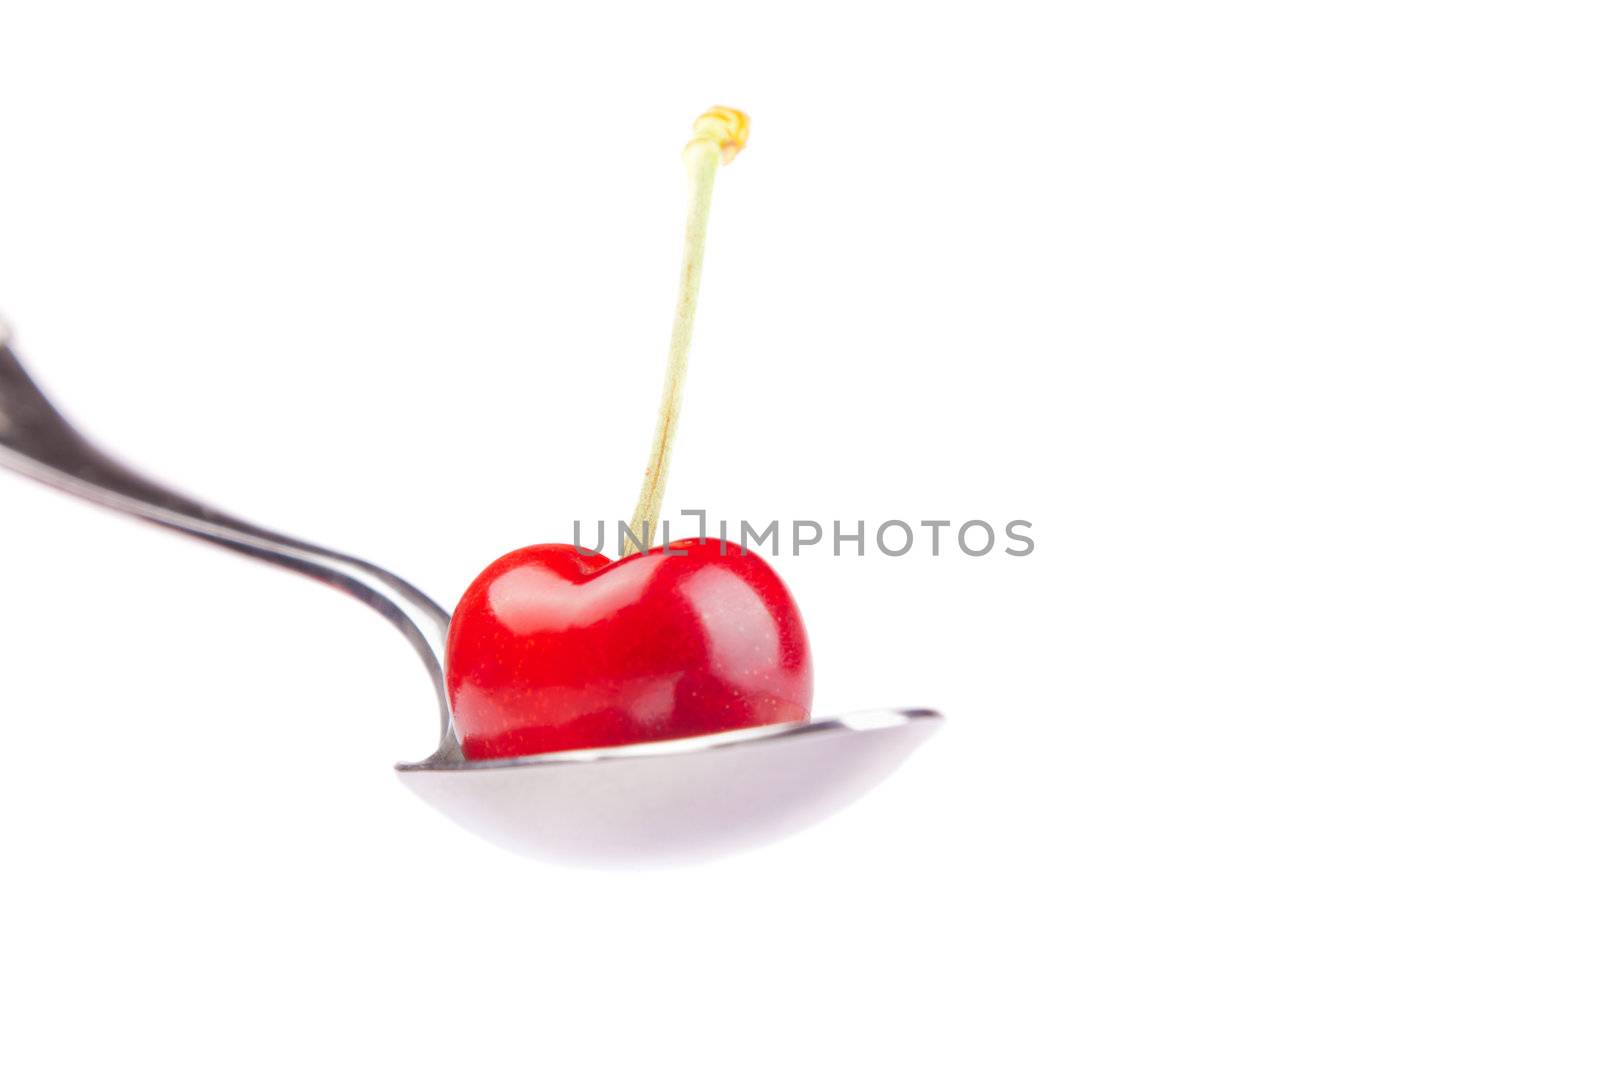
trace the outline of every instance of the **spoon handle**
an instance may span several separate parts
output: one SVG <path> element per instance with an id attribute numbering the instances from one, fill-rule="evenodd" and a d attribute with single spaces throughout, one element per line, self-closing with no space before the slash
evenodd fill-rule
<path id="1" fill-rule="evenodd" d="M 418 653 L 435 687 L 441 714 L 441 751 L 455 747 L 442 671 L 445 636 L 451 616 L 412 584 L 373 564 L 239 520 L 147 478 L 106 455 L 79 433 L 47 398 L 14 354 L 6 327 L 0 323 L 0 467 L 6 467 L 65 492 L 310 577 L 354 596 L 394 624 Z"/>

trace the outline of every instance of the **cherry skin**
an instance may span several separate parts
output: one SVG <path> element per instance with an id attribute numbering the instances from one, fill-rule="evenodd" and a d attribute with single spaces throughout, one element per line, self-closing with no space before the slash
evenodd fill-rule
<path id="1" fill-rule="evenodd" d="M 798 608 L 776 573 L 760 556 L 719 540 L 679 541 L 616 561 L 563 543 L 518 548 L 490 565 L 468 588 L 453 616 L 447 640 L 446 681 L 456 728 L 464 756 L 476 760 L 654 741 L 807 719 L 813 690 L 808 642 Z"/>

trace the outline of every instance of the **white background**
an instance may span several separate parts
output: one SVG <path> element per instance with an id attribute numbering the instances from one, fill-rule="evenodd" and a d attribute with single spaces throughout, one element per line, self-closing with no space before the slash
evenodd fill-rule
<path id="1" fill-rule="evenodd" d="M 397 785 L 389 765 L 430 748 L 429 697 L 407 647 L 353 600 L 6 477 L 0 479 L 0 698 L 10 741 L 0 785 L 0 1040 L 14 1063 L 232 1062 L 852 1063 L 1594 1063 L 1600 944 L 1596 344 L 1600 249 L 1597 38 L 1589 4 L 1464 3 L 981 5 L 94 5 L 0 3 L 0 306 L 34 372 L 95 437 L 138 465 L 242 515 L 378 559 L 449 601 L 498 553 L 631 508 L 654 416 L 682 221 L 680 147 L 694 114 L 716 102 L 752 113 L 751 147 L 720 180 L 698 334 L 668 506 L 750 518 L 1031 520 L 1033 556 L 781 559 L 814 638 L 820 714 L 889 704 L 942 707 L 951 725 L 879 792 L 824 827 L 768 850 L 696 869 L 624 875 L 535 866 L 459 832 Z"/>

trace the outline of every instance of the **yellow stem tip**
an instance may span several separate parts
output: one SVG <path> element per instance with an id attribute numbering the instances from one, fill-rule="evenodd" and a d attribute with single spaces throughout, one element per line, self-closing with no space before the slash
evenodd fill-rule
<path id="1" fill-rule="evenodd" d="M 694 134 L 686 148 L 686 152 L 703 144 L 710 144 L 720 151 L 722 164 L 728 164 L 747 143 L 749 132 L 749 117 L 737 109 L 717 106 L 708 110 L 696 119 L 693 126 Z"/>

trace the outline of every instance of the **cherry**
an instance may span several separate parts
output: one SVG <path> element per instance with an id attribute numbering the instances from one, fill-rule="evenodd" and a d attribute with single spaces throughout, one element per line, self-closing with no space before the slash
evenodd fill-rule
<path id="1" fill-rule="evenodd" d="M 681 541 L 614 561 L 563 543 L 535 545 L 504 555 L 473 581 L 453 615 L 446 649 L 446 676 L 455 729 L 468 759 L 504 758 L 574 748 L 606 747 L 805 720 L 809 714 L 813 680 L 808 644 L 797 606 L 777 575 L 763 559 L 718 540 Z M 741 112 L 716 107 L 699 117 L 684 155 L 690 191 L 684 252 L 665 383 L 650 458 L 631 527 L 640 547 L 653 544 L 679 412 L 703 259 L 710 200 L 718 164 L 731 160 L 748 137 L 748 120 Z"/>
<path id="2" fill-rule="evenodd" d="M 797 606 L 776 573 L 760 556 L 724 542 L 689 540 L 615 561 L 562 544 L 541 544 L 513 551 L 490 566 L 469 587 L 452 621 L 447 644 L 447 682 L 457 733 L 467 759 L 486 759 L 659 740 L 807 719 L 813 679 L 807 638 Z"/>

